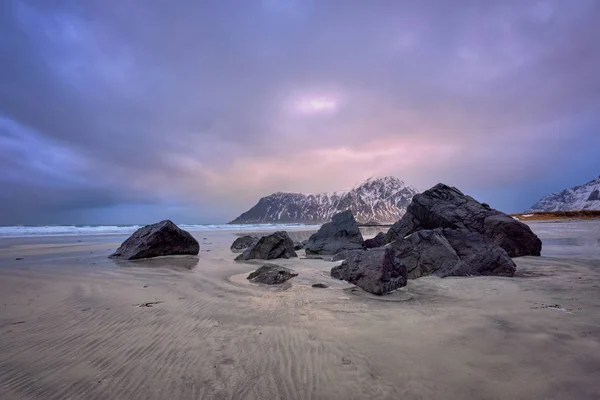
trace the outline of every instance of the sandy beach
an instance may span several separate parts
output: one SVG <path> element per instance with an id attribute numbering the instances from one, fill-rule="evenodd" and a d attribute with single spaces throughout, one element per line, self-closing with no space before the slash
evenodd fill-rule
<path id="1" fill-rule="evenodd" d="M 183 256 L 119 263 L 106 258 L 127 237 L 115 235 L 0 239 L 0 399 L 420 399 L 599 399 L 600 391 L 600 221 L 530 222 L 544 243 L 542 257 L 517 258 L 517 277 L 423 278 L 409 282 L 408 286 L 388 296 L 375 297 L 329 277 L 329 271 L 336 263 L 303 258 L 276 261 L 299 272 L 299 276 L 276 288 L 250 284 L 244 277 L 262 263 L 236 263 L 229 247 L 238 232 L 193 232 L 202 247 L 198 257 Z M 291 232 L 295 239 L 306 238 L 310 232 Z M 317 282 L 329 284 L 327 290 L 310 287 Z"/>

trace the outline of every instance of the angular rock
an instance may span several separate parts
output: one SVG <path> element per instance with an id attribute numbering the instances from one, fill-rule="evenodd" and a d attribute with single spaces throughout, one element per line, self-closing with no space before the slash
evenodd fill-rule
<path id="1" fill-rule="evenodd" d="M 407 269 L 400 259 L 398 250 L 390 245 L 385 247 L 374 249 L 367 251 L 359 252 L 353 255 L 338 266 L 332 268 L 331 273 L 332 277 L 354 284 L 366 291 L 378 295 L 382 295 L 390 292 L 407 284 Z"/>
<path id="2" fill-rule="evenodd" d="M 145 226 L 137 230 L 126 240 L 121 245 L 109 258 L 117 258 L 129 260 L 139 259 L 171 255 L 197 255 L 199 252 L 199 243 L 190 233 L 180 228 L 169 220 L 165 220 L 158 223 Z"/>
<path id="3" fill-rule="evenodd" d="M 261 238 L 249 247 L 235 259 L 237 261 L 255 259 L 267 259 L 286 258 L 297 257 L 292 240 L 285 231 L 278 231 L 273 234 L 261 237 Z"/>
<path id="4" fill-rule="evenodd" d="M 465 195 L 457 189 L 440 183 L 432 188 L 414 197 L 405 215 L 390 228 L 385 237 L 385 242 L 390 243 L 399 238 L 403 238 L 419 230 L 426 229 L 445 228 L 478 233 L 489 239 L 503 248 L 512 257 L 530 255 L 540 256 L 542 243 L 526 224 L 520 222 L 501 212 L 491 208 L 486 204 L 481 204 L 471 197 Z"/>
<path id="5" fill-rule="evenodd" d="M 285 267 L 274 264 L 265 264 L 250 274 L 247 279 L 253 282 L 267 284 L 271 285 L 283 283 L 293 277 L 297 276 L 298 274 Z"/>
<path id="6" fill-rule="evenodd" d="M 364 241 L 358 225 L 351 211 L 347 210 L 333 216 L 331 222 L 322 225 L 318 232 L 312 234 L 305 245 L 305 249 L 307 256 L 314 256 L 333 255 L 345 250 L 360 249 L 364 249 Z"/>
<path id="7" fill-rule="evenodd" d="M 398 249 L 400 259 L 407 269 L 407 275 L 409 279 L 413 279 L 429 275 L 433 275 L 441 277 L 482 275 L 513 276 L 516 268 L 515 264 L 505 250 L 488 239 L 477 233 L 457 230 L 436 228 L 432 230 L 420 230 L 403 239 L 399 239 L 388 246 Z"/>
<path id="8" fill-rule="evenodd" d="M 235 240 L 230 247 L 230 249 L 234 252 L 241 252 L 255 243 L 259 240 L 259 238 L 248 235 L 244 235 L 246 236 L 239 237 L 235 239 Z"/>
<path id="9" fill-rule="evenodd" d="M 366 239 L 365 241 L 365 245 L 367 249 L 380 247 L 384 245 L 385 245 L 385 233 L 381 232 L 379 232 L 376 236 L 370 239 Z"/>
<path id="10" fill-rule="evenodd" d="M 304 244 L 301 242 L 294 242 L 294 250 L 298 251 L 299 250 L 303 249 L 304 248 Z"/>

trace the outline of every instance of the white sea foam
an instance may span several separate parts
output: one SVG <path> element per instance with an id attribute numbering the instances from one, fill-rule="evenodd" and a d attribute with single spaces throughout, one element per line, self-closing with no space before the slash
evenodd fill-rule
<path id="1" fill-rule="evenodd" d="M 141 225 L 128 225 L 124 226 L 108 225 L 86 226 L 76 226 L 72 225 L 66 226 L 51 225 L 49 226 L 0 226 L 0 238 L 17 237 L 61 236 L 105 235 L 124 234 L 130 234 L 141 227 Z M 250 231 L 273 230 L 310 229 L 318 229 L 320 225 L 313 225 L 291 224 L 287 225 L 281 224 L 209 224 L 204 225 L 182 224 L 178 227 L 191 232 L 198 231 Z"/>

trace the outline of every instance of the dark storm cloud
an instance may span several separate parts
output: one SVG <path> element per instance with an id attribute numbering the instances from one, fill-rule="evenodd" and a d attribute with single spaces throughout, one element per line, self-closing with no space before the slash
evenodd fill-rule
<path id="1" fill-rule="evenodd" d="M 395 174 L 422 189 L 443 180 L 479 195 L 498 207 L 513 210 L 524 209 L 548 191 L 584 182 L 598 174 L 600 163 L 592 147 L 598 144 L 600 97 L 599 3 L 592 1 L 481 2 L 457 1 L 396 2 L 268 0 L 260 1 L 24 1 L 8 0 L 0 5 L 0 48 L 2 55 L 0 82 L 0 166 L 3 170 L 0 223 L 68 222 L 77 209 L 77 221 L 85 221 L 86 211 L 96 223 L 122 214 L 124 208 L 138 206 L 137 218 L 153 219 L 171 216 L 173 206 L 186 222 L 211 222 L 237 214 L 261 195 L 274 190 L 316 191 L 344 188 L 374 174 Z"/>

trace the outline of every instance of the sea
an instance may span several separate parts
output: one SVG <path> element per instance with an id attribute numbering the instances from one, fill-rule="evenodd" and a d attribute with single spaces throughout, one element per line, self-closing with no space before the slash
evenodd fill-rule
<path id="1" fill-rule="evenodd" d="M 79 236 L 102 235 L 130 234 L 144 225 L 46 225 L 44 226 L 0 226 L 0 238 L 36 237 L 45 236 Z M 293 230 L 307 230 L 318 229 L 321 225 L 285 224 L 179 224 L 178 226 L 183 229 L 191 232 L 214 231 L 252 231 Z"/>

